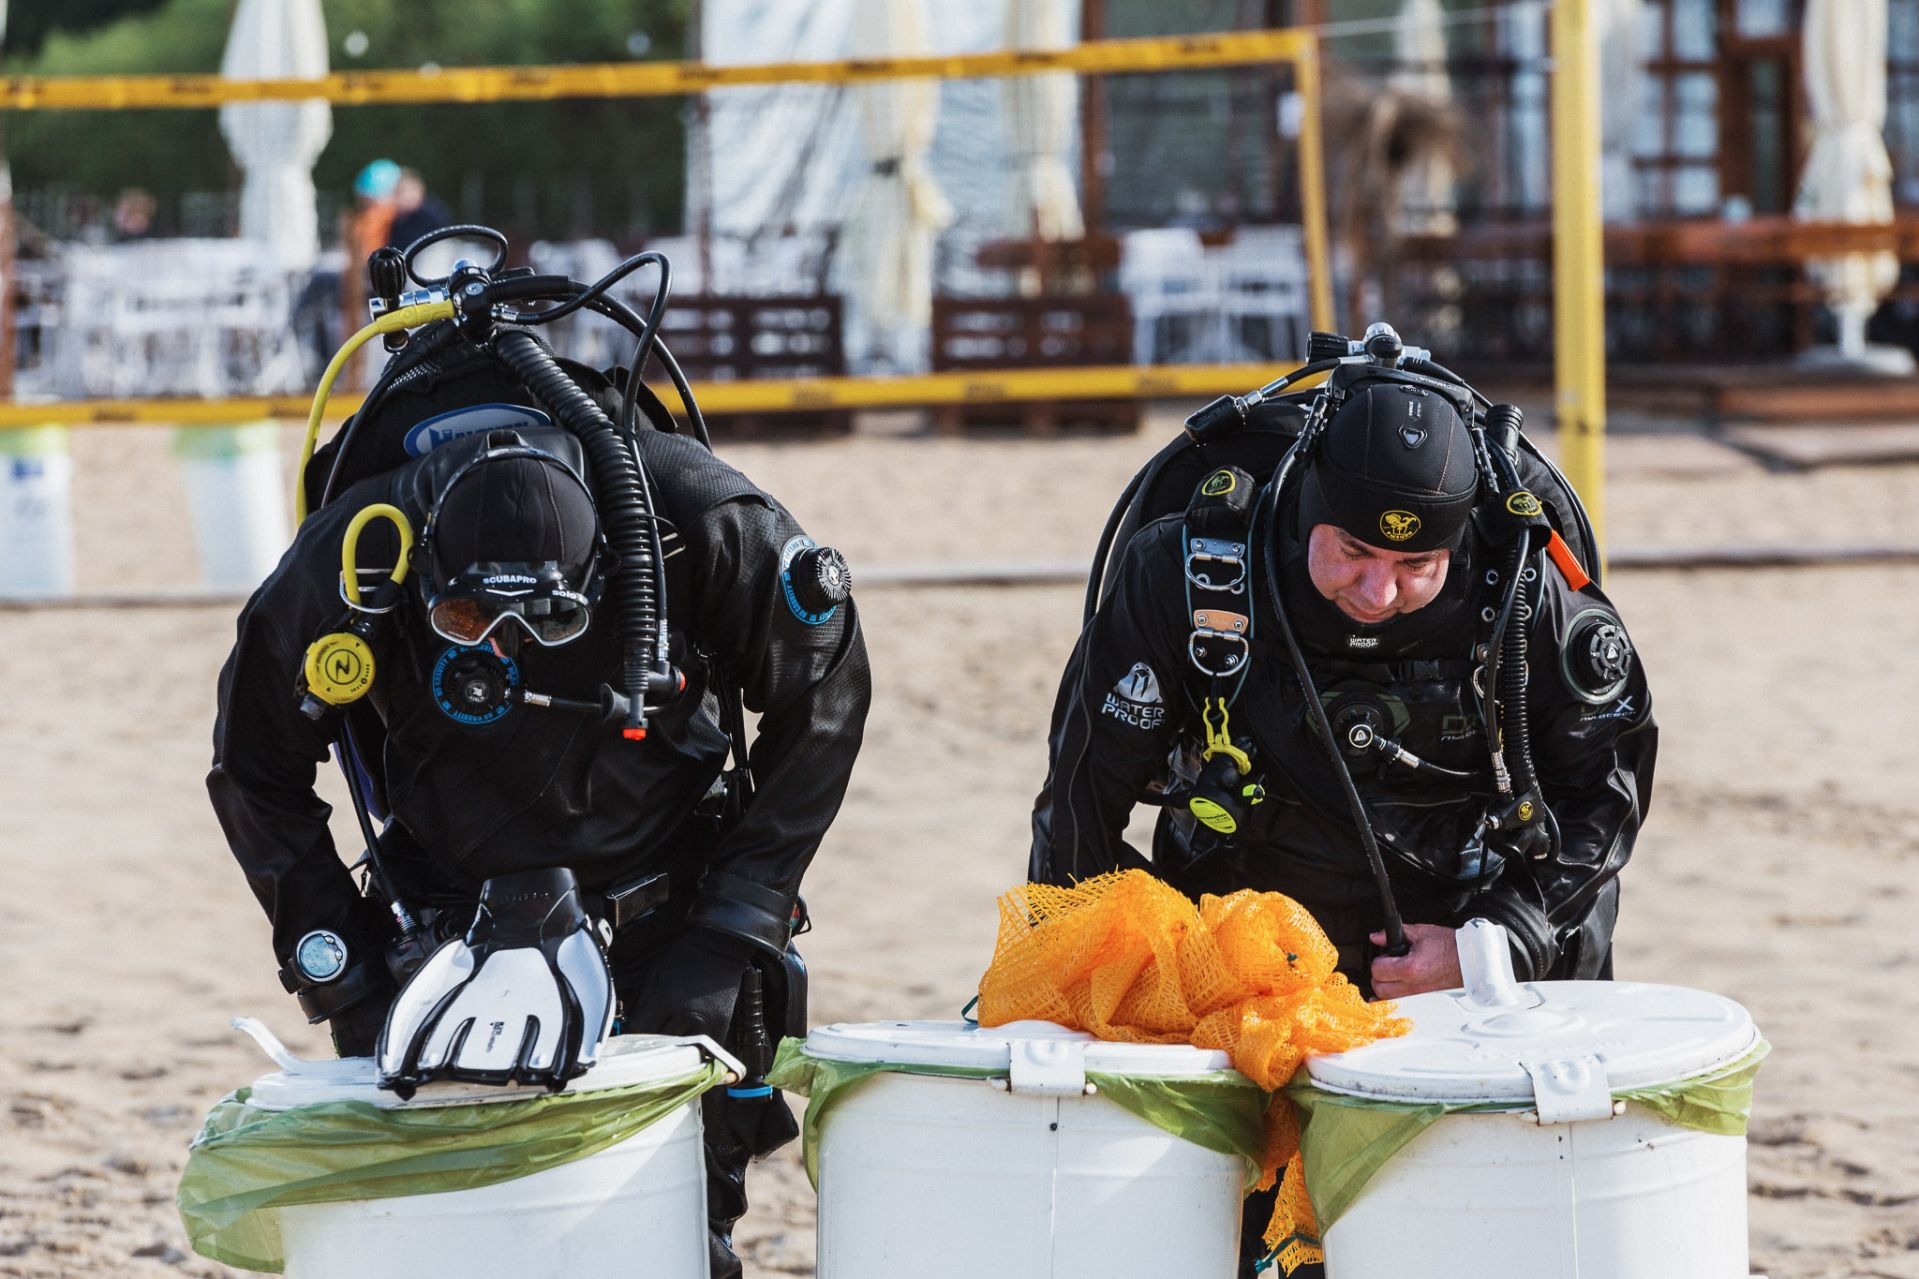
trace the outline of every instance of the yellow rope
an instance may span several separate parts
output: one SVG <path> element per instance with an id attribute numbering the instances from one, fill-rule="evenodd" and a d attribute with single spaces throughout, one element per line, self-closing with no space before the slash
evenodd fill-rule
<path id="1" fill-rule="evenodd" d="M 1313 31 L 1299 29 L 1263 30 L 1093 41 L 1057 50 L 1009 49 L 972 54 L 731 65 L 670 61 L 561 65 L 493 66 L 339 72 L 318 78 L 230 79 L 216 74 L 28 77 L 0 78 L 0 110 L 141 109 L 209 108 L 237 102 L 324 100 L 338 105 L 460 103 L 691 95 L 726 86 L 807 83 L 827 85 L 882 82 L 904 78 L 980 78 L 1066 72 L 1090 75 L 1300 62 L 1317 50 Z"/>
<path id="2" fill-rule="evenodd" d="M 1297 362 L 1178 366 L 1086 366 L 1039 369 L 984 370 L 885 377 L 829 377 L 692 383 L 696 397 L 707 414 L 776 413 L 1016 403 L 1039 400 L 1199 398 L 1242 391 L 1296 370 Z M 49 425 L 92 426 L 216 427 L 306 416 L 311 401 L 286 397 L 251 397 L 223 399 L 92 399 L 30 404 L 0 402 L 0 432 L 33 429 Z M 329 417 L 342 417 L 358 408 L 358 398 L 344 395 L 329 399 Z M 1299 384 L 1312 387 L 1322 379 L 1317 376 Z"/>

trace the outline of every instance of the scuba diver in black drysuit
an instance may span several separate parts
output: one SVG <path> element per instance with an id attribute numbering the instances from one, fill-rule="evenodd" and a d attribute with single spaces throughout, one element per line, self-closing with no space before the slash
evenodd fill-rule
<path id="1" fill-rule="evenodd" d="M 1111 520 L 1088 594 L 1088 616 L 1053 710 L 1048 777 L 1034 809 L 1030 878 L 1058 884 L 1141 866 L 1189 894 L 1277 890 L 1306 905 L 1339 949 L 1340 971 L 1370 997 L 1396 997 L 1460 984 L 1453 929 L 1478 916 L 1507 928 L 1518 979 L 1609 978 L 1618 881 L 1649 803 L 1656 741 L 1645 675 L 1615 609 L 1592 578 L 1593 540 L 1575 495 L 1520 435 L 1517 409 L 1480 404 L 1464 384 L 1379 325 L 1361 342 L 1317 334 L 1308 367 L 1254 397 L 1216 401 L 1135 482 Z M 1138 803 L 1161 806 L 1149 858 L 1123 839 Z M 1315 371 L 1332 375 L 1321 393 L 1280 396 L 1280 388 Z M 1248 1213 L 1247 1263 L 1255 1259 L 1265 1204 Z"/>
<path id="2" fill-rule="evenodd" d="M 373 1055 L 396 992 L 430 952 L 467 932 L 483 887 L 558 874 L 564 896 L 604 923 L 623 1032 L 708 1035 L 741 1055 L 805 1024 L 803 971 L 789 943 L 803 925 L 800 881 L 843 797 L 871 695 L 867 660 L 843 559 L 811 541 L 781 505 L 710 452 L 689 395 L 690 439 L 636 375 L 651 353 L 685 386 L 655 335 L 666 286 L 659 255 L 641 255 L 661 266 L 661 288 L 645 321 L 586 285 L 464 266 L 426 295 L 396 296 L 390 261 L 374 283 L 392 315 L 428 296 L 440 317 L 409 334 L 357 417 L 303 469 L 307 517 L 290 550 L 240 614 L 237 643 L 221 675 L 209 792 L 233 851 L 269 918 L 282 981 L 313 1021 L 327 1020 L 341 1055 Z M 748 1159 L 789 1141 L 796 1131 L 784 1103 L 748 1086 L 708 1094 L 705 1105 L 714 1276 L 742 1273 L 729 1245 Z M 638 324 L 642 344 L 623 396 L 607 378 L 554 358 L 531 330 L 562 308 L 528 309 L 528 298 L 577 303 Z M 341 758 L 370 848 L 365 892 L 336 855 L 314 779 L 330 748 Z M 761 1016 L 766 1020 L 743 1046 L 735 1006 Z M 740 705 L 761 716 L 749 747 Z M 342 550 L 359 571 L 346 582 Z"/>

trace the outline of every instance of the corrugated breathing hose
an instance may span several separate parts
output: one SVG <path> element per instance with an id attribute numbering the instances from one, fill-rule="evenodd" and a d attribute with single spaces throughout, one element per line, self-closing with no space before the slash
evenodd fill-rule
<path id="1" fill-rule="evenodd" d="M 652 535 L 655 519 L 638 455 L 594 401 L 559 367 L 550 349 L 534 335 L 519 329 L 504 329 L 494 338 L 493 351 L 557 420 L 579 438 L 592 466 L 602 527 L 619 562 L 609 585 L 622 649 L 622 691 L 627 699 L 622 735 L 638 741 L 646 736 L 646 704 L 649 691 L 674 687 L 672 672 L 653 669 L 664 627 L 661 606 L 664 593 L 663 566 L 654 554 Z"/>

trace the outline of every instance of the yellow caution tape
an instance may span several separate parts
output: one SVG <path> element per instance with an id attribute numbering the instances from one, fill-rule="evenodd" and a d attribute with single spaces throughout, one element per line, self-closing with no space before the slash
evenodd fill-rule
<path id="1" fill-rule="evenodd" d="M 692 390 L 706 415 L 801 412 L 1003 404 L 1058 400 L 1187 398 L 1246 392 L 1299 367 L 1286 363 L 1154 366 L 1107 366 L 944 373 L 888 378 L 847 377 L 694 383 Z M 271 418 L 304 419 L 311 402 L 290 397 L 221 399 L 99 399 L 30 404 L 0 403 L 0 431 L 59 425 L 160 425 L 176 427 L 224 426 Z M 339 420 L 357 409 L 360 397 L 341 395 L 327 404 L 326 419 Z M 678 402 L 668 395 L 669 408 Z"/>
<path id="2" fill-rule="evenodd" d="M 1228 33 L 1095 41 L 1057 50 L 1006 50 L 977 54 L 733 65 L 675 62 L 513 66 L 342 72 L 319 78 L 255 80 L 223 78 L 217 74 L 0 78 L 0 110 L 211 108 L 237 102 L 322 99 L 338 105 L 483 102 L 685 95 L 730 86 L 793 83 L 849 84 L 913 77 L 968 78 L 1026 75 L 1060 71 L 1088 74 L 1164 71 L 1299 60 L 1314 47 L 1312 32 L 1300 29 L 1269 29 Z"/>

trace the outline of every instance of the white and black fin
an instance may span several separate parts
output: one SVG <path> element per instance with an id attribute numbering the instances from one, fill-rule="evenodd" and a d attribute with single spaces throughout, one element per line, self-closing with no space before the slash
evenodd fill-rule
<path id="1" fill-rule="evenodd" d="M 604 947 L 583 905 L 576 880 L 569 870 L 558 868 L 495 877 L 484 884 L 475 921 L 465 936 L 443 944 L 405 985 L 390 1010 L 376 1053 L 379 1085 L 407 1097 L 422 1084 L 436 1080 L 545 1086 L 557 1090 L 591 1066 L 612 1024 L 614 1005 L 611 974 Z"/>

